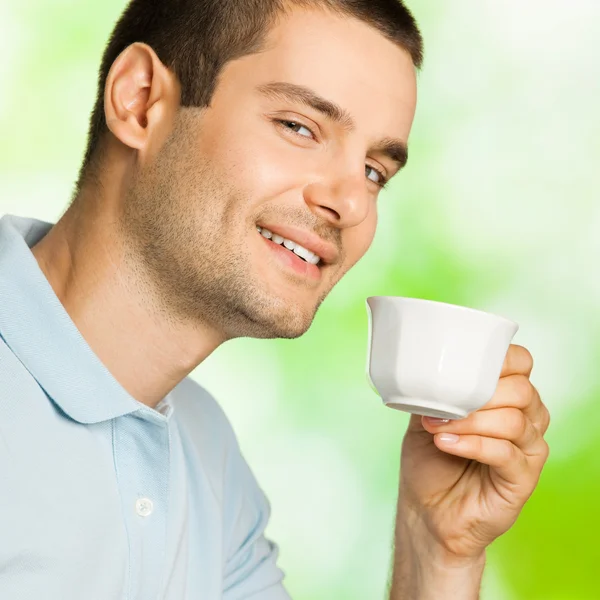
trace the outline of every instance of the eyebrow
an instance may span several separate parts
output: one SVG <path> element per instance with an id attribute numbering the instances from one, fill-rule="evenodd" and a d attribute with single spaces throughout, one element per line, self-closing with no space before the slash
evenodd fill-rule
<path id="1" fill-rule="evenodd" d="M 272 82 L 260 85 L 257 89 L 262 95 L 275 100 L 281 99 L 293 102 L 303 104 L 323 114 L 332 121 L 340 125 L 349 132 L 355 128 L 355 124 L 349 113 L 336 104 L 320 96 L 308 87 L 286 82 Z"/>
<path id="2" fill-rule="evenodd" d="M 331 121 L 342 126 L 348 133 L 355 129 L 354 120 L 348 112 L 337 104 L 322 97 L 308 87 L 287 82 L 277 82 L 277 81 L 259 85 L 256 90 L 265 97 L 276 100 L 286 100 L 290 102 L 302 104 L 311 108 L 324 115 Z M 406 165 L 408 158 L 408 147 L 402 140 L 393 138 L 385 138 L 371 147 L 371 152 L 379 153 L 386 156 L 397 165 L 398 171 Z"/>
<path id="3" fill-rule="evenodd" d="M 396 163 L 398 171 L 406 166 L 408 159 L 408 149 L 406 144 L 402 140 L 393 138 L 385 138 L 372 148 L 372 152 L 380 153 L 388 157 L 392 161 Z"/>

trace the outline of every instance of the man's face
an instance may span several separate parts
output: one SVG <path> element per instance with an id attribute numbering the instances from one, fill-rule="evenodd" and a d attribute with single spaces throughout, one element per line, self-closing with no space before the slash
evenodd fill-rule
<path id="1" fill-rule="evenodd" d="M 364 23 L 325 12 L 295 10 L 270 31 L 265 51 L 230 62 L 223 70 L 209 109 L 181 108 L 174 131 L 152 164 L 140 165 L 125 203 L 122 224 L 152 274 L 163 301 L 181 318 L 219 327 L 226 336 L 297 337 L 308 329 L 321 302 L 346 271 L 360 259 L 371 244 L 376 229 L 379 185 L 398 171 L 402 144 L 406 144 L 414 114 L 416 98 L 415 71 L 409 54 Z M 290 250 L 294 243 L 306 249 Z"/>

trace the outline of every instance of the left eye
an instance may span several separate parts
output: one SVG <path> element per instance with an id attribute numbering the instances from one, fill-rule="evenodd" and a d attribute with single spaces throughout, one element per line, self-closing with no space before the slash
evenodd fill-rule
<path id="1" fill-rule="evenodd" d="M 282 120 L 281 123 L 285 125 L 285 127 L 291 130 L 297 134 L 303 137 L 312 138 L 313 134 L 311 130 L 302 124 L 295 121 L 290 121 Z M 308 135 L 299 132 L 302 130 L 306 131 Z"/>
<path id="2" fill-rule="evenodd" d="M 385 179 L 382 173 L 376 169 L 368 165 L 365 165 L 365 172 L 368 179 L 379 185 L 383 185 L 385 183 Z M 369 172 L 371 172 L 371 175 L 374 175 L 375 178 L 371 177 Z"/>

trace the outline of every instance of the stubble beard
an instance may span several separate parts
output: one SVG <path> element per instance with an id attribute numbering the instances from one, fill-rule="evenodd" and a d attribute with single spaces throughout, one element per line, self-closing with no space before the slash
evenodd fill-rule
<path id="1" fill-rule="evenodd" d="M 208 163 L 199 170 L 197 165 L 182 178 L 158 166 L 137 172 L 124 205 L 119 225 L 126 250 L 126 259 L 133 271 L 139 273 L 139 281 L 147 299 L 168 322 L 210 328 L 222 334 L 223 340 L 239 337 L 270 338 L 297 338 L 306 332 L 326 294 L 310 309 L 269 294 L 256 278 L 248 253 L 244 250 L 243 242 L 224 238 L 219 235 L 228 219 L 236 217 L 235 208 L 245 206 L 244 198 L 239 198 L 240 192 L 220 182 Z"/>

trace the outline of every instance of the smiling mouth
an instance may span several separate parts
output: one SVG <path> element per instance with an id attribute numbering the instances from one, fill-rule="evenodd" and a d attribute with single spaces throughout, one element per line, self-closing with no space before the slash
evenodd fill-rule
<path id="1" fill-rule="evenodd" d="M 313 265 L 318 265 L 322 264 L 321 258 L 296 242 L 273 233 L 267 229 L 257 226 L 257 231 L 265 238 L 272 241 L 274 243 L 282 246 L 293 253 L 306 262 Z"/>

